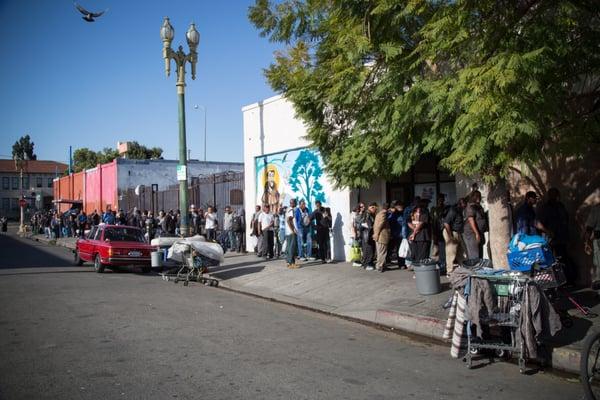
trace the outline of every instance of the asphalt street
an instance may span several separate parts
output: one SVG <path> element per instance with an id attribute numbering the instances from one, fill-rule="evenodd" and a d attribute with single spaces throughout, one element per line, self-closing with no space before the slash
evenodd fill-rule
<path id="1" fill-rule="evenodd" d="M 582 393 L 578 383 L 552 374 L 520 375 L 516 364 L 494 363 L 469 371 L 461 361 L 449 358 L 449 347 L 414 340 L 407 337 L 300 309 L 215 288 L 194 284 L 187 287 L 162 280 L 156 276 L 124 271 L 96 274 L 91 265 L 71 267 L 71 253 L 64 249 L 6 235 L 0 237 L 0 399 L 368 399 L 580 399 Z"/>

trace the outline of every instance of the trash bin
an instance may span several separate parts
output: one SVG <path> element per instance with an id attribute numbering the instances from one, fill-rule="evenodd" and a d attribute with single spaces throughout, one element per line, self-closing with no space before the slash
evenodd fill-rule
<path id="1" fill-rule="evenodd" d="M 158 267 L 162 267 L 163 265 L 163 255 L 164 251 L 163 250 L 159 250 L 157 251 L 151 252 L 151 267 L 155 268 Z"/>
<path id="2" fill-rule="evenodd" d="M 433 295 L 441 292 L 440 274 L 439 269 L 434 261 L 423 261 L 419 262 L 413 262 L 413 267 L 415 275 L 418 294 L 425 295 Z"/>

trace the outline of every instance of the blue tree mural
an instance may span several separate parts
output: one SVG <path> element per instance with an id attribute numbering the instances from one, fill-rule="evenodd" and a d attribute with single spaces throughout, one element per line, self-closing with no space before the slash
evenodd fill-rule
<path id="1" fill-rule="evenodd" d="M 323 187 L 319 181 L 320 178 L 323 174 L 319 157 L 315 151 L 305 149 L 300 152 L 294 163 L 289 180 L 290 187 L 297 193 L 301 194 L 306 201 L 309 208 L 312 208 L 314 201 L 318 200 L 325 204 L 325 195 L 323 191 Z"/>

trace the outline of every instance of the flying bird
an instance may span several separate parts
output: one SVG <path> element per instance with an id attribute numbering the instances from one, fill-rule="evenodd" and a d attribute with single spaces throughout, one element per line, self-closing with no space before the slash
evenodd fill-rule
<path id="1" fill-rule="evenodd" d="M 96 20 L 93 18 L 97 18 L 103 15 L 107 10 L 96 13 L 90 12 L 83 8 L 83 7 L 76 3 L 74 3 L 75 6 L 79 12 L 84 16 L 81 18 L 88 22 L 93 22 Z"/>

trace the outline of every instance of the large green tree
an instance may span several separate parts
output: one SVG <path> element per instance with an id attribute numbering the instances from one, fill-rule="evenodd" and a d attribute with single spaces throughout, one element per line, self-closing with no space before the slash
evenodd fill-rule
<path id="1" fill-rule="evenodd" d="M 145 146 L 140 144 L 136 141 L 128 142 L 128 146 L 127 157 L 131 159 L 158 159 L 162 157 L 163 150 L 159 147 L 155 147 L 149 148 Z"/>
<path id="2" fill-rule="evenodd" d="M 73 157 L 74 171 L 79 172 L 83 170 L 93 168 L 99 164 L 102 164 L 110 162 L 119 156 L 118 150 L 109 148 L 105 148 L 101 151 L 94 151 L 87 148 L 80 148 L 75 150 Z M 162 149 L 158 147 L 149 148 L 134 141 L 135 142 L 129 142 L 127 156 L 130 159 L 155 159 L 162 158 Z"/>
<path id="3" fill-rule="evenodd" d="M 600 13 L 595 0 L 306 0 L 258 1 L 249 9 L 249 17 L 263 36 L 286 45 L 265 73 L 273 88 L 284 93 L 308 128 L 308 137 L 321 152 L 327 170 L 340 186 L 367 186 L 376 177 L 393 177 L 406 171 L 425 153 L 439 156 L 442 165 L 452 172 L 479 177 L 490 185 L 490 217 L 497 230 L 495 238 L 500 244 L 492 256 L 501 260 L 508 234 L 504 178 L 515 161 L 535 162 L 543 150 L 576 156 L 585 148 L 599 143 L 600 77 Z"/>
<path id="4" fill-rule="evenodd" d="M 13 159 L 18 160 L 36 160 L 37 158 L 34 152 L 34 142 L 32 142 L 29 135 L 25 135 L 15 142 L 12 147 L 12 153 Z"/>

